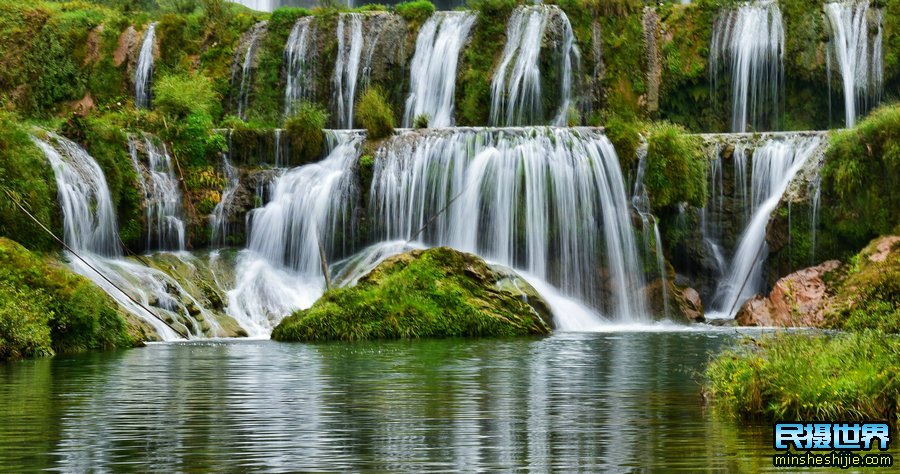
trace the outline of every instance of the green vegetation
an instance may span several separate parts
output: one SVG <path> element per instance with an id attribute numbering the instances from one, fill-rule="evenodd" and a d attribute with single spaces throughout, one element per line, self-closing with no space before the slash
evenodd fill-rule
<path id="1" fill-rule="evenodd" d="M 408 23 L 411 29 L 418 31 L 419 27 L 435 12 L 435 6 L 428 0 L 413 0 L 406 2 L 397 4 L 394 8 L 397 13 Z"/>
<path id="2" fill-rule="evenodd" d="M 325 138 L 323 131 L 327 124 L 328 114 L 325 109 L 313 103 L 302 102 L 297 105 L 295 114 L 286 121 L 285 128 L 290 137 L 292 154 L 299 156 L 301 163 L 316 161 L 322 155 Z"/>
<path id="3" fill-rule="evenodd" d="M 518 294 L 496 288 L 501 278 L 478 257 L 446 248 L 436 248 L 423 251 L 414 251 L 388 259 L 352 287 L 330 290 L 309 309 L 298 312 L 282 321 L 272 334 L 273 339 L 283 341 L 308 341 L 451 337 L 540 335 L 549 333 L 549 326 Z"/>
<path id="4" fill-rule="evenodd" d="M 175 119 L 183 119 L 191 115 L 202 114 L 211 116 L 220 99 L 213 90 L 210 81 L 203 75 L 172 74 L 163 76 L 157 79 L 154 84 L 154 93 L 153 106 L 161 112 Z"/>
<path id="5" fill-rule="evenodd" d="M 900 334 L 900 238 L 885 237 L 876 239 L 851 260 L 846 276 L 839 283 L 832 299 L 832 303 L 826 316 L 831 326 L 847 330 L 875 329 L 889 333 Z"/>
<path id="6" fill-rule="evenodd" d="M 756 340 L 747 339 L 741 347 L 722 353 L 707 367 L 705 393 L 716 407 L 734 415 L 751 418 L 815 420 L 868 419 L 886 419 L 896 422 L 900 413 L 900 379 L 896 375 L 900 370 L 900 339 L 877 332 L 863 332 L 828 336 L 784 333 Z"/>
<path id="7" fill-rule="evenodd" d="M 618 116 L 613 116 L 607 122 L 604 128 L 605 134 L 614 146 L 622 169 L 625 170 L 631 169 L 636 164 L 637 152 L 642 142 L 642 132 L 647 127 L 645 123 L 637 122 L 623 119 Z"/>
<path id="8" fill-rule="evenodd" d="M 831 138 L 822 175 L 823 179 L 822 200 L 831 204 L 822 208 L 823 229 L 842 241 L 843 254 L 857 249 L 876 236 L 891 233 L 900 223 L 900 192 L 897 185 L 900 181 L 900 106 L 887 106 L 877 110 L 853 129 L 837 132 Z"/>
<path id="9" fill-rule="evenodd" d="M 661 209 L 674 206 L 681 202 L 686 202 L 692 206 L 701 207 L 706 204 L 707 182 L 707 162 L 699 137 L 689 135 L 682 127 L 664 122 L 657 122 L 650 126 L 648 134 L 647 162 L 645 174 L 645 183 L 654 209 Z"/>
<path id="10" fill-rule="evenodd" d="M 128 332 L 132 330 L 120 314 L 114 302 L 99 288 L 84 278 L 73 273 L 57 261 L 30 252 L 19 244 L 0 237 L 0 359 L 129 346 L 138 339 Z"/>
<path id="11" fill-rule="evenodd" d="M 367 137 L 372 140 L 377 140 L 385 138 L 393 133 L 394 127 L 394 117 L 390 105 L 388 104 L 383 91 L 379 87 L 375 86 L 367 89 L 357 103 L 356 108 L 356 118 L 359 122 L 367 131 Z"/>

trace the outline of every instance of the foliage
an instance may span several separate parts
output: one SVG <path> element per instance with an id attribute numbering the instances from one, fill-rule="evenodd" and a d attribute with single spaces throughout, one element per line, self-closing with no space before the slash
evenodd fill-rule
<path id="1" fill-rule="evenodd" d="M 361 125 L 367 130 L 369 139 L 376 140 L 384 138 L 392 134 L 394 129 L 394 118 L 392 110 L 385 97 L 384 93 L 380 87 L 374 86 L 368 88 L 358 101 L 356 108 L 356 117 Z"/>
<path id="2" fill-rule="evenodd" d="M 416 116 L 413 122 L 413 128 L 418 129 L 425 129 L 429 128 L 429 123 L 431 119 L 428 114 L 421 114 Z"/>
<path id="3" fill-rule="evenodd" d="M 832 326 L 847 330 L 875 329 L 892 333 L 900 333 L 900 241 L 889 243 L 893 240 L 889 237 L 876 239 L 853 258 L 847 275 L 838 285 L 826 317 Z M 883 261 L 875 261 L 869 257 L 878 252 L 878 245 L 887 245 L 887 253 Z"/>
<path id="4" fill-rule="evenodd" d="M 53 316 L 48 299 L 41 291 L 28 288 L 17 288 L 4 281 L 0 281 L 0 361 L 28 357 L 54 355 L 51 345 L 49 321 Z"/>
<path id="5" fill-rule="evenodd" d="M 637 150 L 641 145 L 642 139 L 641 134 L 642 130 L 646 128 L 646 124 L 632 121 L 620 118 L 618 115 L 614 115 L 605 124 L 604 129 L 606 136 L 613 144 L 620 161 L 621 169 L 626 170 L 631 168 L 637 158 Z"/>
<path id="6" fill-rule="evenodd" d="M 758 339 L 747 339 L 741 347 L 721 353 L 707 366 L 705 392 L 716 407 L 735 415 L 752 418 L 813 420 L 882 419 L 897 421 L 900 407 L 900 379 L 896 375 L 900 369 L 900 340 L 877 332 L 866 331 L 858 333 L 838 334 L 833 337 L 783 333 Z"/>
<path id="7" fill-rule="evenodd" d="M 822 208 L 823 227 L 844 241 L 846 249 L 857 249 L 876 236 L 890 233 L 900 222 L 900 195 L 897 185 L 900 180 L 900 106 L 886 106 L 875 111 L 865 120 L 852 129 L 834 133 L 831 137 L 822 174 L 822 200 L 831 204 Z"/>
<path id="8" fill-rule="evenodd" d="M 417 31 L 422 24 L 435 12 L 435 6 L 430 0 L 413 0 L 397 4 L 394 8 L 397 13 L 407 22 L 411 29 Z"/>
<path id="9" fill-rule="evenodd" d="M 45 300 L 38 298 L 32 308 L 25 304 L 19 306 L 23 310 L 49 310 L 47 322 L 54 351 L 58 353 L 117 347 L 127 347 L 133 344 L 125 321 L 119 313 L 115 304 L 102 290 L 86 279 L 70 271 L 58 262 L 30 252 L 16 242 L 0 237 L 0 283 L 21 294 L 38 292 L 46 296 Z M 22 314 L 18 316 L 36 323 L 43 316 Z M 11 308 L 7 302 L 6 311 L 15 311 Z M 29 333 L 40 334 L 35 328 Z"/>
<path id="10" fill-rule="evenodd" d="M 689 135 L 682 127 L 665 122 L 657 122 L 649 127 L 647 142 L 647 161 L 645 175 L 645 183 L 654 209 L 660 209 L 674 206 L 681 202 L 686 202 L 693 206 L 702 207 L 706 204 L 707 182 L 707 162 L 699 137 Z"/>
<path id="11" fill-rule="evenodd" d="M 328 114 L 325 109 L 313 103 L 307 102 L 297 104 L 295 114 L 286 121 L 285 128 L 291 140 L 291 152 L 300 157 L 302 163 L 314 161 L 320 157 L 323 151 L 325 138 L 323 130 L 327 124 Z"/>
<path id="12" fill-rule="evenodd" d="M 201 115 L 212 116 L 219 99 L 213 90 L 210 81 L 201 74 L 192 75 L 182 74 L 173 74 L 160 77 L 153 85 L 154 95 L 153 104 L 156 109 L 174 119 L 182 119 L 191 115 Z"/>
<path id="13" fill-rule="evenodd" d="M 353 287 L 330 290 L 308 310 L 300 311 L 282 321 L 272 334 L 274 340 L 288 341 L 388 339 L 434 337 L 541 335 L 548 333 L 549 328 L 519 296 L 496 289 L 496 276 L 482 259 L 444 247 L 422 251 L 415 251 L 388 259 Z"/>

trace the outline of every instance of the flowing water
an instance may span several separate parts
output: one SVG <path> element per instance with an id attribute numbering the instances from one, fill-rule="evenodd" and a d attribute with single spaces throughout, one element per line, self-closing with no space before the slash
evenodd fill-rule
<path id="1" fill-rule="evenodd" d="M 303 17 L 296 21 L 285 45 L 284 58 L 286 81 L 284 103 L 284 117 L 290 117 L 296 110 L 297 102 L 302 101 L 311 101 L 315 99 L 313 62 L 311 60 L 311 56 L 315 51 L 314 43 L 316 34 L 316 27 L 313 17 Z"/>
<path id="2" fill-rule="evenodd" d="M 663 318 L 669 318 L 670 314 L 667 275 L 667 269 L 662 247 L 662 242 L 657 219 L 651 212 L 651 202 L 644 181 L 647 162 L 647 144 L 645 140 L 637 150 L 638 156 L 638 164 L 634 188 L 632 195 L 632 204 L 641 219 L 644 256 L 656 255 L 656 264 L 659 274 L 663 304 Z"/>
<path id="3" fill-rule="evenodd" d="M 343 344 L 285 344 L 268 341 L 214 341 L 149 345 L 143 349 L 29 360 L 0 366 L 0 470 L 121 471 L 392 471 L 396 472 L 512 470 L 526 466 L 536 471 L 624 471 L 632 469 L 739 472 L 772 471 L 771 424 L 739 423 L 717 417 L 703 408 L 697 379 L 710 354 L 733 342 L 734 330 L 693 332 L 558 333 L 543 339 L 437 340 Z"/>
<path id="4" fill-rule="evenodd" d="M 751 215 L 740 236 L 737 247 L 732 256 L 728 272 L 718 285 L 712 306 L 714 310 L 707 316 L 713 318 L 733 318 L 744 301 L 765 288 L 761 270 L 769 251 L 765 241 L 767 224 L 771 215 L 791 181 L 807 160 L 823 151 L 823 145 L 828 142 L 823 134 L 805 135 L 792 134 L 769 137 L 752 150 L 752 165 L 749 188 L 745 210 Z M 747 156 L 735 151 L 735 167 L 743 167 L 745 162 L 737 158 Z M 741 189 L 740 184 L 735 187 Z"/>
<path id="5" fill-rule="evenodd" d="M 598 131 L 587 129 L 507 129 L 436 131 L 423 135 L 411 132 L 388 141 L 377 151 L 369 205 L 378 240 L 420 240 L 430 245 L 447 245 L 523 271 L 558 287 L 564 295 L 576 297 L 617 321 L 630 321 L 648 318 L 640 290 L 643 286 L 639 255 L 631 227 L 630 208 L 618 159 L 611 143 Z M 608 282 L 602 280 L 598 268 L 608 268 Z M 606 285 L 609 295 L 599 290 Z"/>
<path id="6" fill-rule="evenodd" d="M 714 90 L 718 85 L 720 69 L 724 69 L 730 82 L 732 112 L 731 132 L 757 131 L 773 130 L 777 128 L 783 93 L 783 60 L 785 39 L 781 11 L 774 0 L 757 0 L 723 12 L 715 20 L 709 53 L 711 77 Z"/>
<path id="7" fill-rule="evenodd" d="M 338 53 L 333 76 L 334 101 L 336 106 L 336 116 L 338 128 L 349 129 L 353 127 L 354 106 L 364 43 L 363 30 L 363 15 L 356 13 L 341 13 L 339 17 L 336 33 L 338 42 Z"/>
<path id="8" fill-rule="evenodd" d="M 870 9 L 868 0 L 840 1 L 825 4 L 825 12 L 831 27 L 832 35 L 829 54 L 834 54 L 841 77 L 845 112 L 845 126 L 849 128 L 855 125 L 857 117 L 872 105 L 880 100 L 883 76 L 881 10 L 871 10 L 876 28 L 876 33 L 870 42 Z"/>
<path id="9" fill-rule="evenodd" d="M 151 105 L 152 89 L 151 89 L 154 66 L 154 57 L 155 35 L 156 23 L 151 23 L 147 28 L 143 39 L 134 76 L 135 94 L 135 105 L 140 108 L 149 108 Z"/>
<path id="10" fill-rule="evenodd" d="M 574 45 L 574 35 L 566 14 L 556 6 L 539 5 L 518 7 L 508 19 L 506 35 L 507 39 L 500 64 L 492 80 L 490 123 L 499 126 L 540 125 L 549 123 L 544 117 L 540 62 L 542 45 L 549 22 L 557 22 L 562 34 L 559 48 L 561 79 L 559 84 L 561 101 L 558 112 L 554 114 L 554 119 L 548 124 L 565 125 L 571 100 L 573 61 L 577 61 L 577 51 Z"/>
<path id="11" fill-rule="evenodd" d="M 230 210 L 234 200 L 236 192 L 240 183 L 238 170 L 232 165 L 227 154 L 223 154 L 222 159 L 222 170 L 225 177 L 226 183 L 225 187 L 222 191 L 220 198 L 209 217 L 210 232 L 212 245 L 221 247 L 228 244 Z"/>
<path id="12" fill-rule="evenodd" d="M 469 37 L 469 33 L 476 20 L 476 15 L 469 12 L 440 12 L 432 15 L 419 31 L 416 44 L 416 49 L 410 67 L 410 92 L 407 99 L 403 123 L 403 127 L 412 127 L 417 117 L 425 115 L 428 119 L 428 127 L 433 128 L 449 127 L 454 125 L 454 103 L 457 74 L 457 65 L 461 51 Z"/>
<path id="13" fill-rule="evenodd" d="M 139 183 L 143 192 L 143 201 L 145 210 L 147 234 L 146 239 L 146 250 L 184 250 L 186 230 L 184 221 L 181 217 L 183 213 L 182 195 L 178 179 L 175 174 L 175 165 L 164 144 L 158 144 L 148 134 L 139 139 L 133 136 L 129 136 L 129 145 L 132 161 L 138 176 Z M 146 160 L 141 160 L 142 155 Z"/>
<path id="14" fill-rule="evenodd" d="M 239 119 L 246 120 L 251 96 L 256 56 L 260 42 L 266 31 L 268 24 L 265 20 L 254 25 L 242 38 L 236 50 L 232 68 L 231 82 L 237 93 L 234 97 L 234 109 Z"/>

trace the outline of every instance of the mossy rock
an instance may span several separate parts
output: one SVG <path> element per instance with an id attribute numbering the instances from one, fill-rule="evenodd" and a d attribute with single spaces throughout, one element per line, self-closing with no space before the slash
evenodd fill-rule
<path id="1" fill-rule="evenodd" d="M 446 248 L 435 248 L 427 250 L 416 250 L 389 258 L 360 280 L 356 286 L 330 290 L 309 309 L 299 311 L 284 319 L 274 330 L 271 338 L 281 341 L 309 341 L 387 339 L 547 335 L 551 328 L 550 315 L 546 305 L 529 286 L 520 281 L 510 282 L 510 273 L 490 266 L 476 256 Z"/>
<path id="2" fill-rule="evenodd" d="M 861 330 L 872 329 L 892 333 L 900 333 L 900 236 L 894 235 L 877 238 L 850 261 L 845 274 L 837 274 L 832 278 L 838 282 L 825 282 L 837 287 L 826 311 L 826 319 L 830 326 L 847 330 Z"/>

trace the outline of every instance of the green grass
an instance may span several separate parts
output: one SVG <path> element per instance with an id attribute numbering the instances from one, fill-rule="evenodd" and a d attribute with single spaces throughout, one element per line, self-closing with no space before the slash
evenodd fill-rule
<path id="1" fill-rule="evenodd" d="M 868 257 L 877 251 L 876 244 L 882 239 L 877 239 L 851 260 L 846 276 L 838 283 L 827 317 L 831 326 L 847 330 L 856 330 L 875 329 L 889 333 L 900 334 L 900 242 L 894 244 L 884 260 L 879 262 L 873 261 Z"/>
<path id="2" fill-rule="evenodd" d="M 285 122 L 285 128 L 291 140 L 291 153 L 299 158 L 299 164 L 315 161 L 321 157 L 324 147 L 325 137 L 323 132 L 328 120 L 328 113 L 324 108 L 313 103 L 302 102 L 297 104 L 295 113 Z"/>
<path id="3" fill-rule="evenodd" d="M 549 333 L 549 327 L 519 296 L 496 289 L 495 273 L 480 258 L 445 248 L 438 248 L 425 251 L 417 251 L 388 259 L 353 287 L 330 290 L 310 308 L 286 317 L 273 332 L 272 339 L 284 341 L 307 341 L 385 339 L 409 339 L 413 338 L 539 335 Z"/>
<path id="4" fill-rule="evenodd" d="M 777 420 L 799 420 L 886 419 L 896 423 L 900 407 L 900 339 L 878 332 L 866 331 L 832 336 L 782 333 L 777 335 L 745 340 L 738 348 L 726 351 L 714 358 L 706 370 L 705 394 L 716 408 L 736 416 Z"/>
<path id="5" fill-rule="evenodd" d="M 392 109 L 387 100 L 383 91 L 380 87 L 374 86 L 367 89 L 358 101 L 356 107 L 356 118 L 361 125 L 367 130 L 367 137 L 371 140 L 378 140 L 387 137 L 393 133 L 395 123 Z"/>

